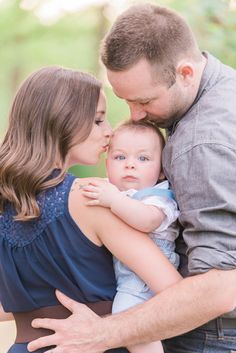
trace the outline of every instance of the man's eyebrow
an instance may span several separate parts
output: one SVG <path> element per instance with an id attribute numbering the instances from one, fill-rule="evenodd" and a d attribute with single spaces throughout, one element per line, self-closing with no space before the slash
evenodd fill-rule
<path id="1" fill-rule="evenodd" d="M 150 101 L 156 98 L 157 97 L 145 97 L 143 98 L 139 97 L 130 99 L 126 99 L 122 97 L 121 97 L 115 92 L 113 93 L 119 98 L 127 101 L 128 102 L 143 102 Z"/>
<path id="2" fill-rule="evenodd" d="M 152 100 L 154 98 L 145 97 L 147 98 L 140 98 L 130 99 L 126 99 L 126 101 L 131 102 L 144 102 Z"/>

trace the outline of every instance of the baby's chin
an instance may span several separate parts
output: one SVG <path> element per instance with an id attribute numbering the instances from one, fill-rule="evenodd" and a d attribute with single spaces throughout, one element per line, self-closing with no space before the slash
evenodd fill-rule
<path id="1" fill-rule="evenodd" d="M 120 191 L 126 191 L 130 189 L 132 189 L 139 190 L 143 188 L 143 186 L 139 184 L 141 183 L 129 181 L 124 181 L 126 182 L 122 182 L 119 187 L 118 187 Z"/>

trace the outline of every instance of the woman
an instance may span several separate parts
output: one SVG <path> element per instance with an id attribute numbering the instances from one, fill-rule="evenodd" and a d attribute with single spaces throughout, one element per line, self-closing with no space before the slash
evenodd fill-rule
<path id="1" fill-rule="evenodd" d="M 52 333 L 51 331 L 31 328 L 31 320 L 36 317 L 66 318 L 71 313 L 60 305 L 55 295 L 56 288 L 74 299 L 87 305 L 100 315 L 110 314 L 111 302 L 115 294 L 115 280 L 110 252 L 135 271 L 157 293 L 180 278 L 177 272 L 146 235 L 128 226 L 106 209 L 98 207 L 91 208 L 86 206 L 86 201 L 82 193 L 82 188 L 94 179 L 90 178 L 81 180 L 66 172 L 73 164 L 97 164 L 101 154 L 105 152 L 112 132 L 106 118 L 106 101 L 99 82 L 90 75 L 74 70 L 57 67 L 46 67 L 30 75 L 18 90 L 11 109 L 8 129 L 0 150 L 0 300 L 5 311 L 13 313 L 17 328 L 16 343 L 10 348 L 9 353 L 23 353 L 28 352 L 26 343 L 38 337 Z M 160 281 L 156 269 L 161 267 L 172 273 Z M 126 352 L 123 348 L 109 352 Z M 36 352 L 45 352 L 51 347 Z M 149 254 L 144 260 L 144 254 Z"/>

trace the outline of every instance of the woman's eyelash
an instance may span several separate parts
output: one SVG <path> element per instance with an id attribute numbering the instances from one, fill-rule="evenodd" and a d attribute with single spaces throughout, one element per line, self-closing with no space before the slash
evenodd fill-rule
<path id="1" fill-rule="evenodd" d="M 101 119 L 96 119 L 95 122 L 96 125 L 98 125 L 102 123 L 104 121 Z"/>

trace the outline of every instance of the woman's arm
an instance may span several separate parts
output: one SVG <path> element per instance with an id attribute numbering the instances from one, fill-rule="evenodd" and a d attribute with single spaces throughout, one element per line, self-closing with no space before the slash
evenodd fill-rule
<path id="1" fill-rule="evenodd" d="M 1 322 L 4 321 L 14 320 L 14 318 L 12 314 L 13 313 L 6 313 L 3 308 L 1 302 L 0 305 L 0 320 Z"/>
<path id="2" fill-rule="evenodd" d="M 86 236 L 97 245 L 104 245 L 119 259 L 129 267 L 142 278 L 145 283 L 155 292 L 159 292 L 178 281 L 182 278 L 171 263 L 154 243 L 147 235 L 129 226 L 117 217 L 107 208 L 96 206 L 92 207 L 86 206 L 86 199 L 83 195 L 82 191 L 84 186 L 95 179 L 80 179 L 73 187 L 73 192 L 70 193 L 69 207 L 70 212 L 75 221 Z"/>
<path id="3" fill-rule="evenodd" d="M 180 280 L 182 278 L 173 266 L 161 251 L 145 233 L 142 233 L 130 227 L 115 216 L 107 209 L 97 207 L 95 211 L 94 207 L 93 209 L 96 214 L 96 233 L 103 244 L 120 260 L 124 263 L 142 278 L 154 292 L 159 292 Z"/>
<path id="4" fill-rule="evenodd" d="M 46 319 L 40 319 L 34 320 L 33 327 L 37 328 L 41 327 L 55 331 L 54 335 L 42 337 L 31 343 L 28 348 L 30 352 L 40 348 L 52 345 L 57 345 L 54 353 L 100 353 L 112 348 L 164 339 L 179 335 L 185 332 L 189 331 L 226 312 L 233 310 L 236 305 L 236 281 L 235 283 L 236 270 L 226 271 L 212 270 L 204 274 L 187 278 L 170 287 L 146 302 L 119 314 L 111 315 L 104 318 L 99 317 L 84 305 L 76 302 L 62 294 L 58 293 L 58 297 L 61 303 L 69 309 L 72 313 L 70 317 L 64 320 Z M 222 295 L 222 288 L 224 288 L 224 295 Z"/>
<path id="5" fill-rule="evenodd" d="M 90 206 L 101 206 L 109 208 L 113 213 L 126 223 L 132 227 L 143 232 L 150 232 L 159 227 L 163 221 L 165 217 L 164 212 L 159 208 L 155 206 L 145 204 L 142 202 L 131 198 L 126 195 L 118 190 L 114 185 L 103 179 L 97 179 L 97 180 L 83 188 L 83 195 L 90 199 L 90 200 L 85 203 Z"/>
<path id="6" fill-rule="evenodd" d="M 154 285 L 154 290 L 158 291 L 176 281 L 177 283 L 163 291 L 150 300 L 122 313 L 101 318 L 96 315 L 84 305 L 78 303 L 61 294 L 59 296 L 60 301 L 73 313 L 69 318 L 64 320 L 46 319 L 40 319 L 34 320 L 34 327 L 41 327 L 54 330 L 55 334 L 37 339 L 29 345 L 30 351 L 56 344 L 55 353 L 88 353 L 101 353 L 107 349 L 169 338 L 191 330 L 224 313 L 233 309 L 236 305 L 236 284 L 235 280 L 236 270 L 230 271 L 224 271 L 212 270 L 207 273 L 180 280 L 174 276 L 176 271 L 172 268 L 171 275 L 165 283 L 153 274 L 147 275 L 144 269 L 143 274 L 144 279 L 150 286 Z M 116 235 L 119 243 L 119 238 L 125 229 L 120 220 L 106 224 L 108 217 L 117 218 L 113 216 L 108 216 L 109 211 L 101 212 L 102 208 L 86 208 L 80 195 L 75 193 L 73 210 L 77 207 L 76 215 L 81 228 L 98 245 L 103 243 L 91 229 L 96 229 L 96 231 L 109 248 L 115 249 L 116 254 L 125 260 L 132 257 L 131 263 L 141 274 L 137 261 L 144 263 L 149 255 L 149 247 L 148 254 L 138 248 L 137 254 L 132 253 L 132 242 L 121 240 L 125 245 L 125 249 L 121 249 L 121 245 L 110 243 L 110 237 Z M 134 230 L 129 239 L 135 240 L 137 233 L 141 240 L 148 237 Z M 162 263 L 163 255 L 158 253 L 158 266 Z M 115 224 L 119 228 L 116 230 L 112 229 Z M 159 272 L 159 268 L 154 268 L 155 272 Z M 224 295 L 221 294 L 224 287 Z M 95 217 L 99 218 L 98 222 Z"/>

